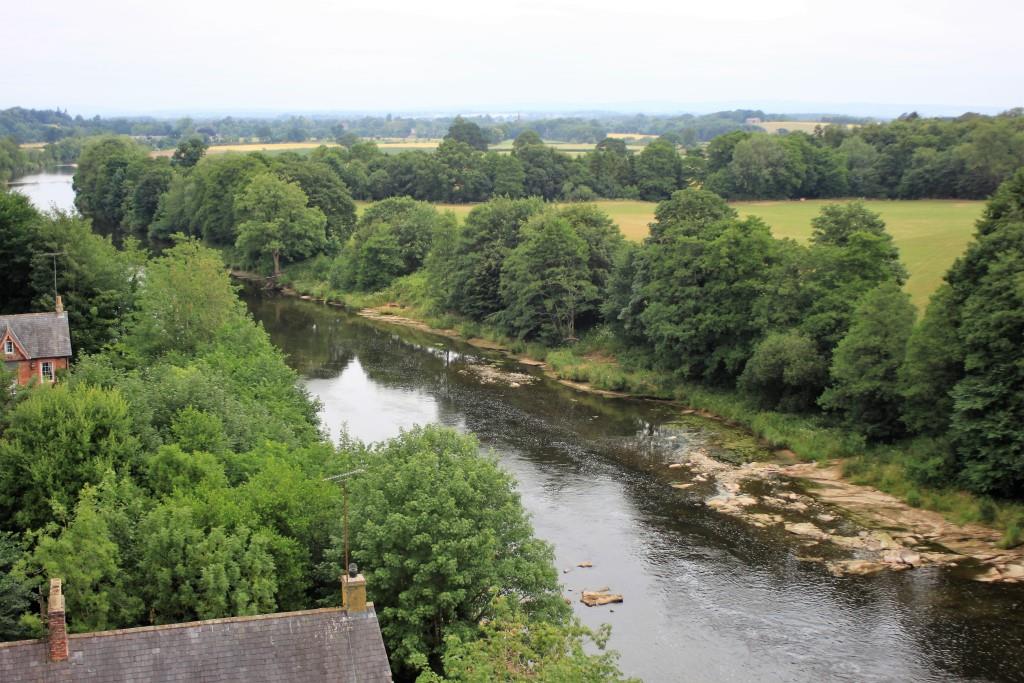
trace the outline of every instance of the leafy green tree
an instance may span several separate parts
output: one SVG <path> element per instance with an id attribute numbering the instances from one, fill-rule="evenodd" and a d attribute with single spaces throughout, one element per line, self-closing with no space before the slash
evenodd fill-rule
<path id="1" fill-rule="evenodd" d="M 465 219 L 465 225 L 459 234 L 450 275 L 452 285 L 446 307 L 476 320 L 481 320 L 501 309 L 502 303 L 499 289 L 501 269 L 509 254 L 519 243 L 521 226 L 533 215 L 543 210 L 544 203 L 537 199 L 495 199 L 474 208 Z"/>
<path id="2" fill-rule="evenodd" d="M 571 161 L 568 156 L 544 144 L 534 131 L 526 131 L 518 136 L 513 145 L 513 155 L 522 165 L 524 172 L 524 194 L 551 200 L 558 198 L 569 176 Z"/>
<path id="3" fill-rule="evenodd" d="M 445 677 L 428 674 L 417 679 L 417 683 L 442 683 L 446 681 L 472 683 L 535 681 L 566 681 L 610 682 L 624 680 L 616 662 L 619 654 L 604 650 L 611 630 L 607 625 L 595 632 L 574 621 L 568 624 L 532 621 L 504 599 L 495 605 L 493 618 L 481 624 L 474 638 L 451 635 L 446 638 L 443 660 Z"/>
<path id="4" fill-rule="evenodd" d="M 952 391 L 954 405 L 951 432 L 966 485 L 974 491 L 1003 496 L 1020 496 L 1024 489 L 1024 381 L 1024 366 L 1021 341 L 1024 336 L 1024 169 L 1000 186 L 978 223 L 975 239 L 947 275 L 959 321 L 957 334 L 962 349 L 964 374 Z"/>
<path id="5" fill-rule="evenodd" d="M 824 388 L 828 375 L 828 367 L 813 341 L 796 331 L 771 333 L 758 343 L 738 380 L 739 387 L 754 398 L 765 408 L 797 412 L 805 411 L 814 406 L 817 398 Z"/>
<path id="6" fill-rule="evenodd" d="M 904 404 L 903 420 L 912 433 L 940 436 L 947 432 L 953 410 L 952 389 L 963 376 L 963 350 L 957 331 L 958 323 L 952 290 L 945 283 L 932 296 L 923 319 L 914 329 L 909 339 L 905 361 L 900 371 Z"/>
<path id="7" fill-rule="evenodd" d="M 347 246 L 348 285 L 362 291 L 376 291 L 385 287 L 396 278 L 414 272 L 423 266 L 437 232 L 454 218 L 449 214 L 442 214 L 430 204 L 403 197 L 383 200 L 372 205 L 363 212 L 356 230 Z"/>
<path id="8" fill-rule="evenodd" d="M 172 165 L 185 169 L 189 169 L 195 166 L 204 155 L 208 149 L 208 145 L 204 139 L 196 134 L 181 141 L 172 155 L 171 160 Z"/>
<path id="9" fill-rule="evenodd" d="M 737 144 L 733 150 L 732 159 L 727 168 L 729 175 L 729 196 L 744 198 L 782 198 L 794 196 L 801 184 L 804 167 L 789 154 L 785 144 L 779 137 L 766 134 L 755 134 Z"/>
<path id="10" fill-rule="evenodd" d="M 130 188 L 128 180 L 131 165 L 146 161 L 146 150 L 127 137 L 104 136 L 84 145 L 72 183 L 76 194 L 75 203 L 78 210 L 98 227 L 107 230 L 117 228 L 124 224 L 124 207 Z"/>
<path id="11" fill-rule="evenodd" d="M 633 163 L 632 156 L 623 140 L 612 138 L 605 138 L 596 145 L 594 152 L 588 154 L 586 158 L 593 181 L 593 188 L 598 195 L 609 198 L 622 197 L 632 192 L 626 189 L 634 186 L 633 175 Z"/>
<path id="12" fill-rule="evenodd" d="M 523 228 L 520 243 L 510 254 L 502 267 L 500 285 L 504 308 L 497 316 L 505 328 L 520 339 L 536 337 L 545 342 L 556 344 L 575 338 L 577 318 L 597 307 L 598 290 L 591 281 L 587 244 L 576 232 L 568 220 L 553 213 L 542 213 L 532 218 Z"/>
<path id="13" fill-rule="evenodd" d="M 204 525 L 187 502 L 172 499 L 153 510 L 139 525 L 139 558 L 138 575 L 148 579 L 139 589 L 139 595 L 151 612 L 154 623 L 176 623 L 202 619 L 273 612 L 276 607 L 277 577 L 273 556 L 270 550 L 273 534 L 267 530 L 253 531 L 243 526 L 232 528 Z"/>
<path id="14" fill-rule="evenodd" d="M 440 427 L 416 428 L 383 445 L 355 457 L 358 464 L 367 470 L 349 483 L 352 506 L 352 554 L 366 575 L 369 595 L 375 605 L 395 670 L 400 673 L 438 665 L 447 635 L 472 630 L 494 614 L 494 597 L 502 595 L 520 604 L 531 618 L 565 619 L 569 610 L 560 597 L 551 547 L 535 538 L 510 476 L 497 467 L 494 459 L 480 455 L 474 438 Z"/>
<path id="15" fill-rule="evenodd" d="M 244 191 L 254 177 L 267 172 L 270 164 L 269 158 L 259 154 L 221 154 L 203 157 L 187 175 L 175 178 L 160 201 L 157 217 L 150 229 L 151 236 L 167 241 L 178 231 L 190 236 L 201 237 L 212 245 L 222 246 L 235 245 L 239 225 L 241 221 L 236 214 L 236 197 Z"/>
<path id="16" fill-rule="evenodd" d="M 524 193 L 525 173 L 522 163 L 514 155 L 489 152 L 484 157 L 484 166 L 490 182 L 492 197 L 520 198 Z"/>
<path id="17" fill-rule="evenodd" d="M 5 264 L 0 270 L 0 313 L 19 313 L 28 311 L 32 295 L 28 286 L 32 269 L 32 256 L 36 250 L 37 231 L 41 217 L 31 204 L 27 197 L 19 193 L 0 192 L 0 263 Z"/>
<path id="18" fill-rule="evenodd" d="M 59 384 L 53 387 L 41 387 L 35 390 L 12 411 L 0 443 L 0 525 L 8 529 L 35 529 L 71 513 L 85 484 L 99 482 L 107 470 L 131 467 L 137 459 L 138 443 L 132 433 L 128 405 L 119 392 L 89 387 L 69 387 Z"/>
<path id="19" fill-rule="evenodd" d="M 657 241 L 662 238 L 666 230 L 677 225 L 687 225 L 690 232 L 699 232 L 718 222 L 737 218 L 739 214 L 719 196 L 706 190 L 686 189 L 674 192 L 670 198 L 657 204 L 655 211 L 655 221 L 650 227 L 650 241 Z"/>
<path id="20" fill-rule="evenodd" d="M 620 230 L 607 213 L 595 204 L 573 204 L 559 209 L 558 215 L 567 220 L 577 235 L 587 244 L 587 264 L 592 282 L 598 293 L 603 293 L 608 285 L 618 254 L 625 242 Z"/>
<path id="21" fill-rule="evenodd" d="M 325 229 L 327 218 L 320 209 L 307 206 L 307 196 L 297 184 L 283 181 L 274 175 L 267 173 L 255 177 L 236 199 L 237 213 L 242 222 L 238 225 L 237 247 L 247 254 L 251 262 L 256 263 L 263 256 L 271 256 L 274 276 L 280 275 L 282 258 L 289 260 L 299 260 L 310 257 L 324 248 L 326 238 Z"/>
<path id="22" fill-rule="evenodd" d="M 177 444 L 161 446 L 156 453 L 146 457 L 144 466 L 145 482 L 149 489 L 158 497 L 169 496 L 176 493 L 189 494 L 201 488 L 226 488 L 227 482 L 223 464 L 213 454 L 199 451 L 186 452 Z"/>
<path id="23" fill-rule="evenodd" d="M 457 116 L 451 125 L 444 139 L 465 143 L 477 151 L 486 152 L 488 147 L 488 140 L 486 135 L 479 125 L 471 121 L 467 121 L 460 116 Z"/>
<path id="24" fill-rule="evenodd" d="M 58 289 L 67 312 L 73 350 L 78 355 L 97 352 L 106 345 L 117 341 L 122 335 L 125 321 L 132 313 L 144 257 L 133 240 L 127 238 L 119 251 L 109 239 L 93 232 L 88 221 L 69 214 L 57 212 L 46 217 L 38 223 L 29 288 L 34 294 L 33 308 L 37 310 L 54 310 L 54 262 L 46 253 L 61 252 L 56 260 Z"/>
<path id="25" fill-rule="evenodd" d="M 647 145 L 636 158 L 635 165 L 636 182 L 641 198 L 648 200 L 661 200 L 669 198 L 681 186 L 682 160 L 673 143 L 659 139 Z"/>
<path id="26" fill-rule="evenodd" d="M 224 324 L 243 315 L 243 310 L 219 254 L 190 239 L 184 239 L 147 264 L 146 275 L 138 295 L 137 306 L 122 348 L 130 354 L 153 358 L 171 350 L 183 354 L 192 353 L 202 344 L 215 337 L 218 330 Z"/>
<path id="27" fill-rule="evenodd" d="M 798 328 L 817 343 L 820 351 L 828 358 L 848 329 L 855 305 L 865 293 L 882 283 L 890 281 L 903 284 L 908 276 L 899 258 L 899 252 L 880 217 L 856 201 L 843 206 L 831 205 L 823 208 L 820 216 L 814 218 L 810 249 L 802 267 L 801 288 L 803 316 Z"/>
<path id="28" fill-rule="evenodd" d="M 483 155 L 469 144 L 450 138 L 441 142 L 434 156 L 444 169 L 445 177 L 445 198 L 449 201 L 458 203 L 480 201 L 487 199 L 491 191 L 491 187 Z"/>
<path id="29" fill-rule="evenodd" d="M 141 615 L 143 603 L 139 596 L 132 595 L 126 584 L 128 576 L 123 563 L 123 554 L 106 519 L 96 488 L 86 485 L 76 506 L 73 520 L 59 536 L 46 535 L 41 538 L 34 554 L 34 561 L 41 568 L 43 577 L 60 577 L 68 586 L 66 597 L 71 631 L 76 632 L 103 631 L 132 624 Z"/>
<path id="30" fill-rule="evenodd" d="M 402 249 L 397 236 L 385 222 L 373 222 L 361 226 L 350 240 L 344 262 L 344 287 L 361 291 L 378 291 L 385 288 L 396 278 L 404 274 L 405 268 Z"/>
<path id="31" fill-rule="evenodd" d="M 846 423 L 862 432 L 871 440 L 888 441 L 904 434 L 904 427 L 900 419 L 903 399 L 900 390 L 899 371 L 904 359 L 916 312 L 908 296 L 896 282 L 887 282 L 868 292 L 857 305 L 849 331 L 836 348 L 830 369 L 831 385 L 818 401 L 824 409 L 841 414 Z"/>
<path id="32" fill-rule="evenodd" d="M 156 217 L 162 195 L 168 191 L 174 175 L 172 168 L 165 158 L 159 158 L 133 163 L 128 169 L 128 180 L 129 192 L 124 201 L 124 226 L 141 235 L 145 235 Z"/>
<path id="33" fill-rule="evenodd" d="M 657 366 L 691 378 L 700 378 L 713 383 L 730 383 L 742 370 L 763 330 L 755 312 L 765 305 L 759 302 L 769 286 L 780 244 L 772 238 L 769 227 L 755 217 L 740 221 L 722 199 L 708 192 L 689 189 L 676 192 L 670 200 L 659 205 L 651 233 L 637 257 L 629 305 L 618 314 L 624 326 L 645 341 Z"/>
<path id="34" fill-rule="evenodd" d="M 851 136 L 844 139 L 838 147 L 838 152 L 845 161 L 847 169 L 848 186 L 851 195 L 859 197 L 876 197 L 882 194 L 878 181 L 876 166 L 878 153 L 874 147 L 859 136 Z"/>
<path id="35" fill-rule="evenodd" d="M 848 245 L 852 236 L 856 233 L 861 232 L 879 236 L 887 236 L 885 224 L 880 215 L 872 211 L 861 201 L 854 201 L 844 204 L 830 204 L 822 207 L 818 216 L 814 217 L 811 222 L 812 226 L 811 242 L 815 244 L 824 244 L 843 247 Z"/>
<path id="36" fill-rule="evenodd" d="M 22 562 L 25 555 L 25 549 L 16 535 L 10 532 L 0 532 L 0 642 L 30 637 L 20 622 L 21 615 L 33 608 L 32 593 L 28 580 L 15 571 L 16 566 Z"/>
<path id="37" fill-rule="evenodd" d="M 297 157 L 278 160 L 275 169 L 284 180 L 298 185 L 306 195 L 310 207 L 319 208 L 326 217 L 325 227 L 327 240 L 336 252 L 340 249 L 353 231 L 356 223 L 356 207 L 348 188 L 338 175 L 325 163 L 315 162 Z"/>

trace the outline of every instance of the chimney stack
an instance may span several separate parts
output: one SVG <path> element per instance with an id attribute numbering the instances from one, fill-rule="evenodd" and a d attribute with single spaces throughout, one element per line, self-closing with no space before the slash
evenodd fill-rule
<path id="1" fill-rule="evenodd" d="M 64 312 L 64 306 L 63 308 L 62 298 L 60 295 L 56 295 L 56 303 L 55 305 L 56 313 L 60 314 Z"/>
<path id="2" fill-rule="evenodd" d="M 47 616 L 49 636 L 49 655 L 51 661 L 58 662 L 67 660 L 69 656 L 69 650 L 66 626 L 64 597 L 62 593 L 62 580 L 54 577 L 50 582 L 50 587 Z"/>
<path id="3" fill-rule="evenodd" d="M 366 590 L 366 581 L 363 575 L 359 574 L 356 563 L 351 563 L 348 568 L 348 572 L 341 577 L 342 589 L 342 607 L 350 613 L 361 612 L 365 611 L 367 607 Z"/>

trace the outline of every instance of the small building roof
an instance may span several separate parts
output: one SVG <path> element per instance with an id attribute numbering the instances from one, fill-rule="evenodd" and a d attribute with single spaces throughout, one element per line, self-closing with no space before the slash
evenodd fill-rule
<path id="1" fill-rule="evenodd" d="M 375 683 L 392 681 L 388 659 L 375 611 L 370 604 L 365 611 L 350 613 L 341 608 L 332 608 L 68 635 L 69 655 L 67 661 L 51 662 L 46 639 L 0 643 L 0 681 L 7 683 L 75 683 L 145 681 L 189 682 L 194 681 L 244 681 L 248 683 L 270 683 L 335 681 L 349 683 Z"/>
<path id="2" fill-rule="evenodd" d="M 24 349 L 28 355 L 28 359 L 70 357 L 72 352 L 67 314 L 63 312 L 43 312 L 0 316 L 0 339 L 4 336 L 8 330 L 12 332 L 16 340 Z"/>

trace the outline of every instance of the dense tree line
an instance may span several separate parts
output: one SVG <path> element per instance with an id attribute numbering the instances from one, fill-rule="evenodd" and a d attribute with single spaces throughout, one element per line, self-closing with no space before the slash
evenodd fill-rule
<path id="1" fill-rule="evenodd" d="M 174 120 L 144 116 L 103 118 L 98 116 L 88 119 L 59 110 L 37 110 L 16 107 L 0 111 L 0 136 L 13 136 L 17 142 L 52 142 L 69 137 L 107 134 L 139 136 L 162 147 L 171 147 L 195 133 L 218 142 L 258 141 L 263 142 L 298 142 L 308 140 L 326 140 L 350 136 L 369 138 L 441 138 L 460 117 L 445 116 L 425 117 L 382 115 L 353 116 L 337 115 L 258 117 L 185 117 Z M 478 115 L 464 118 L 484 130 L 489 143 L 513 138 L 530 129 L 545 139 L 569 142 L 596 143 L 612 132 L 678 136 L 689 144 L 708 141 L 714 137 L 735 130 L 752 128 L 745 122 L 749 118 L 791 120 L 793 115 L 770 115 L 755 110 L 733 110 L 701 115 L 622 115 L 602 111 L 589 116 L 546 117 L 534 114 L 507 116 Z M 865 120 L 843 118 L 854 123 Z"/>
<path id="2" fill-rule="evenodd" d="M 57 143 L 48 144 L 41 148 L 21 148 L 13 137 L 0 137 L 0 185 L 4 184 L 14 178 L 60 164 L 66 164 L 76 160 L 81 148 L 82 138 L 65 139 Z"/>
<path id="3" fill-rule="evenodd" d="M 1018 109 L 993 117 L 966 115 L 954 120 L 926 119 L 911 115 L 885 124 L 870 124 L 852 129 L 830 125 L 811 135 L 796 133 L 781 136 L 737 131 L 714 139 L 706 148 L 707 164 L 702 180 L 705 187 L 727 197 L 748 199 L 852 196 L 907 199 L 928 198 L 984 198 L 992 194 L 998 185 L 1024 164 L 1024 111 Z"/>
<path id="4" fill-rule="evenodd" d="M 474 208 L 460 226 L 419 203 L 433 240 L 421 271 L 395 291 L 415 294 L 420 307 L 490 326 L 515 339 L 552 346 L 569 345 L 596 328 L 634 368 L 652 370 L 663 376 L 736 392 L 759 410 L 792 412 L 839 426 L 867 443 L 889 443 L 920 437 L 928 454 L 914 463 L 912 475 L 925 484 L 958 485 L 978 493 L 1017 498 L 1024 495 L 1021 364 L 1024 327 L 1024 169 L 1002 185 L 988 205 L 974 243 L 950 271 L 921 321 L 903 288 L 907 273 L 882 219 L 859 202 L 826 206 L 814 220 L 810 244 L 776 239 L 758 217 L 742 219 L 723 199 L 705 190 L 683 189 L 658 205 L 649 237 L 641 244 L 625 243 L 607 216 L 594 205 L 574 204 L 560 210 L 537 199 L 495 199 Z M 380 275 L 358 283 L 335 276 L 341 256 L 308 264 L 304 275 L 342 290 L 373 290 L 415 270 L 411 261 L 401 270 L 366 264 Z M 350 244 L 358 251 L 362 233 L 357 229 Z M 395 245 L 395 261 L 411 248 Z"/>
<path id="5" fill-rule="evenodd" d="M 715 138 L 705 147 L 681 151 L 676 138 L 666 134 L 634 153 L 621 139 L 603 138 L 593 151 L 573 157 L 546 145 L 538 134 L 528 129 L 517 136 L 509 154 L 488 149 L 488 132 L 470 120 L 455 119 L 437 150 L 386 154 L 373 143 L 350 138 L 340 147 L 321 147 L 304 157 L 294 153 L 203 156 L 206 144 L 199 135 L 183 139 L 171 159 L 149 159 L 140 145 L 125 137 L 103 137 L 89 141 L 82 151 L 75 183 L 78 209 L 102 229 L 126 228 L 161 240 L 178 231 L 202 237 L 213 245 L 235 245 L 242 217 L 236 215 L 236 199 L 254 177 L 269 170 L 282 181 L 295 184 L 306 196 L 307 207 L 322 210 L 326 220 L 324 236 L 314 237 L 302 253 L 278 254 L 288 260 L 339 249 L 355 226 L 352 200 L 378 200 L 400 196 L 428 202 L 477 203 L 496 197 L 539 197 L 549 201 L 586 201 L 601 197 L 664 200 L 680 188 L 703 187 L 731 199 L 862 197 L 909 198 L 934 197 L 984 198 L 1024 163 L 1024 114 L 1014 111 L 995 117 L 966 116 L 956 120 L 929 120 L 909 117 L 887 124 L 873 124 L 854 129 L 830 126 L 811 134 L 772 135 L 739 130 Z M 261 249 L 246 248 L 251 257 Z"/>
<path id="6" fill-rule="evenodd" d="M 63 577 L 71 632 L 80 632 L 338 605 L 337 577 L 343 569 L 340 487 L 325 478 L 356 467 L 364 472 L 351 482 L 352 556 L 366 573 L 390 655 L 399 681 L 425 670 L 430 680 L 476 680 L 474 671 L 503 670 L 516 662 L 511 652 L 531 651 L 536 661 L 519 664 L 516 681 L 550 670 L 570 679 L 620 680 L 613 654 L 583 648 L 592 639 L 601 648 L 608 634 L 580 627 L 561 597 L 551 547 L 535 538 L 510 476 L 482 454 L 473 438 L 444 428 L 420 428 L 377 447 L 328 442 L 316 418 L 316 408 L 265 333 L 245 312 L 219 255 L 196 241 L 179 235 L 159 258 L 146 258 L 130 245 L 126 252 L 90 231 L 87 220 L 62 215 L 39 215 L 21 195 L 0 194 L 0 239 L 12 257 L 28 246 L 17 268 L 4 271 L 2 310 L 47 309 L 53 302 L 33 295 L 39 270 L 50 283 L 49 263 L 33 252 L 58 239 L 75 265 L 59 277 L 76 337 L 76 361 L 55 385 L 14 389 L 9 376 L 0 377 L 0 640 L 34 637 L 42 633 L 38 602 L 49 577 Z M 266 172 L 257 177 L 255 197 L 241 202 L 249 223 L 265 221 L 248 201 L 295 192 L 296 187 Z M 105 300 L 120 301 L 112 321 Z"/>

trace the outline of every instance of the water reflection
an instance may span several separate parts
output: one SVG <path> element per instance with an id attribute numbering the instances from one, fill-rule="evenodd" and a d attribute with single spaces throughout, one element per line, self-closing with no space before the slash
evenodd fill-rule
<path id="1" fill-rule="evenodd" d="M 72 179 L 75 169 L 69 166 L 61 166 L 43 173 L 22 176 L 11 181 L 8 186 L 12 190 L 26 195 L 37 209 L 44 211 L 48 211 L 55 208 L 64 211 L 75 212 L 74 202 L 75 196 L 72 186 Z"/>
<path id="2" fill-rule="evenodd" d="M 465 366 L 482 361 L 502 365 L 502 359 L 421 333 L 380 326 L 314 303 L 249 295 L 249 306 L 325 406 L 324 418 L 334 430 L 345 420 L 353 436 L 378 441 L 414 423 L 437 422 L 475 433 L 517 479 L 524 504 L 531 513 L 538 535 L 553 543 L 566 590 L 584 623 L 614 625 L 612 645 L 622 653 L 621 668 L 648 681 L 763 681 L 1022 680 L 1023 623 L 1020 588 L 967 583 L 942 570 L 922 570 L 869 577 L 832 578 L 820 565 L 799 560 L 808 551 L 782 530 L 759 530 L 706 509 L 697 493 L 670 488 L 664 466 L 677 450 L 705 444 L 708 437 L 699 427 L 672 427 L 674 411 L 661 404 L 590 397 L 545 380 L 518 388 L 484 383 Z M 576 602 L 580 590 L 604 585 L 626 595 L 624 604 L 590 610 Z M 593 562 L 593 569 L 574 568 L 582 559 Z"/>

